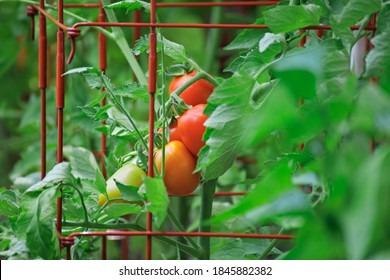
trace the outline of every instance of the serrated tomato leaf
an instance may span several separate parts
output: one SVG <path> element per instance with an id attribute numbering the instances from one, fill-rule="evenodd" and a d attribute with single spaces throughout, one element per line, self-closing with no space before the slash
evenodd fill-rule
<path id="1" fill-rule="evenodd" d="M 96 176 L 96 169 L 98 169 L 98 165 L 94 156 L 90 151 L 82 147 L 64 146 L 64 154 L 69 160 L 71 167 L 71 171 L 72 175 L 76 178 L 92 180 L 95 180 Z"/>
<path id="2" fill-rule="evenodd" d="M 35 184 L 26 190 L 26 192 L 33 192 L 39 190 L 43 188 L 47 185 L 51 183 L 56 183 L 66 181 L 72 181 L 74 178 L 71 173 L 70 170 L 70 166 L 69 162 L 61 162 L 63 163 L 59 163 L 53 167 L 53 169 L 49 171 L 42 181 L 39 182 Z"/>
<path id="3" fill-rule="evenodd" d="M 146 11 L 144 12 L 150 13 L 150 3 L 138 0 L 124 0 L 126 1 L 121 1 L 113 3 L 114 4 L 104 5 L 105 10 L 106 9 L 125 9 L 127 13 L 128 13 L 135 10 L 140 10 L 144 9 Z"/>
<path id="4" fill-rule="evenodd" d="M 139 189 L 139 187 L 132 186 L 123 184 L 114 179 L 116 185 L 120 191 L 123 199 L 129 201 L 142 201 L 142 200 L 138 193 Z"/>
<path id="5" fill-rule="evenodd" d="M 245 132 L 244 128 L 248 117 L 252 111 L 249 100 L 255 81 L 245 73 L 236 73 L 234 76 L 224 81 L 217 87 L 209 98 L 204 113 L 209 116 L 208 120 L 205 122 L 206 130 L 204 137 L 206 145 L 200 152 L 197 167 L 197 171 L 202 170 L 202 176 L 208 180 L 216 178 L 222 175 L 232 164 L 234 160 L 241 150 L 242 139 Z"/>
<path id="6" fill-rule="evenodd" d="M 267 30 L 259 29 L 245 29 L 231 42 L 226 46 L 223 48 L 226 50 L 243 50 L 247 49 L 247 50 L 251 49 L 257 45 L 259 41 L 264 35 L 266 31 Z M 265 23 L 264 22 L 264 20 L 258 20 L 254 23 L 259 24 Z"/>
<path id="7" fill-rule="evenodd" d="M 139 190 L 141 196 L 146 196 L 147 200 L 146 206 L 147 210 L 153 214 L 153 219 L 157 227 L 160 227 L 166 218 L 169 204 L 169 200 L 163 180 L 159 178 L 144 177 L 144 184 Z"/>
<path id="8" fill-rule="evenodd" d="M 306 5 L 294 6 L 276 6 L 264 12 L 265 24 L 275 33 L 280 33 L 289 32 L 312 25 L 318 25 L 320 20 L 321 14 L 321 7 L 311 4 Z"/>
<path id="9" fill-rule="evenodd" d="M 123 203 L 113 203 L 105 208 L 102 213 L 108 216 L 108 218 L 112 218 L 115 219 L 125 215 L 141 213 L 142 209 L 140 205 L 135 204 Z"/>
<path id="10" fill-rule="evenodd" d="M 44 259 L 55 259 L 59 257 L 59 244 L 54 221 L 56 214 L 56 199 L 60 194 L 57 188 L 53 187 L 45 189 L 41 192 L 27 193 L 24 197 L 22 205 L 22 212 L 17 222 L 18 236 L 26 240 L 26 244 L 32 254 L 40 257 Z"/>

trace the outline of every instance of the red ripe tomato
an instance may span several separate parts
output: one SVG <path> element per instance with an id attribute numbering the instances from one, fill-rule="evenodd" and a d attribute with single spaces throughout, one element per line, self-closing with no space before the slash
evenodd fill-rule
<path id="1" fill-rule="evenodd" d="M 178 128 L 180 136 L 182 141 L 189 150 L 196 157 L 200 150 L 205 144 L 205 143 L 202 139 L 206 128 L 203 123 L 209 118 L 205 115 L 203 113 L 206 104 L 199 104 L 187 110 L 183 115 L 178 118 Z"/>
<path id="2" fill-rule="evenodd" d="M 207 103 L 207 100 L 213 91 L 214 87 L 211 83 L 204 79 L 200 79 L 191 85 L 182 92 L 180 96 L 187 105 L 195 106 L 199 104 L 203 104 Z M 169 95 L 184 83 L 191 78 L 196 75 L 197 71 L 193 71 L 185 75 L 175 77 L 171 82 L 169 88 Z"/>
<path id="3" fill-rule="evenodd" d="M 196 189 L 200 181 L 200 173 L 193 173 L 196 167 L 196 160 L 181 141 L 172 141 L 165 145 L 165 164 L 164 177 L 163 179 L 168 193 L 172 195 L 183 196 L 190 194 Z M 160 148 L 155 155 L 155 162 L 159 173 L 161 173 L 162 165 L 162 151 Z"/>

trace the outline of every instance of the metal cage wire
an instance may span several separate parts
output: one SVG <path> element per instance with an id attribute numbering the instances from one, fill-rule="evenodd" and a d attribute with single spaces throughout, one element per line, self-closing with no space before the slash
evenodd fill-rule
<path id="1" fill-rule="evenodd" d="M 63 120 L 65 104 L 65 79 L 63 75 L 65 71 L 65 34 L 72 41 L 67 62 L 71 63 L 76 51 L 76 39 L 80 34 L 80 28 L 88 26 L 111 27 L 121 27 L 134 28 L 133 37 L 133 43 L 140 37 L 140 28 L 149 28 L 150 43 L 148 87 L 149 97 L 149 151 L 153 151 L 154 145 L 153 133 L 154 129 L 154 101 L 156 90 L 157 60 L 156 40 L 156 28 L 209 28 L 268 29 L 265 24 L 230 24 L 226 23 L 214 24 L 170 23 L 156 23 L 156 8 L 198 7 L 265 6 L 277 5 L 280 1 L 243 1 L 221 2 L 181 2 L 159 3 L 155 0 L 150 0 L 150 19 L 148 23 L 141 22 L 140 11 L 134 12 L 134 22 L 106 22 L 106 17 L 102 2 L 83 4 L 64 4 L 63 0 L 57 0 L 57 19 L 45 10 L 45 0 L 40 0 L 38 5 L 31 5 L 27 7 L 26 15 L 31 17 L 31 35 L 34 40 L 35 15 L 39 17 L 38 62 L 39 66 L 38 79 L 38 87 L 40 91 L 41 105 L 41 179 L 46 176 L 46 90 L 48 86 L 47 52 L 48 48 L 46 32 L 47 19 L 57 26 L 56 77 L 57 141 L 57 163 L 63 162 L 63 131 L 64 125 Z M 280 239 L 290 239 L 294 236 L 282 234 L 244 234 L 213 232 L 159 232 L 153 230 L 152 213 L 147 213 L 146 232 L 124 230 L 112 232 L 113 231 L 98 232 L 90 231 L 73 233 L 67 236 L 62 235 L 62 197 L 57 199 L 57 210 L 56 227 L 61 247 L 66 247 L 67 259 L 71 259 L 70 249 L 74 242 L 74 237 L 87 236 L 102 236 L 102 259 L 107 259 L 107 236 L 121 236 L 126 238 L 130 236 L 146 236 L 145 256 L 148 260 L 152 259 L 152 237 L 161 236 L 223 237 L 228 238 L 257 238 Z M 72 8 L 98 9 L 98 22 L 79 22 L 71 26 L 65 26 L 64 21 L 64 10 Z M 104 73 L 107 68 L 107 48 L 105 35 L 99 31 L 98 36 L 99 68 Z M 102 174 L 106 177 L 106 170 L 103 159 L 107 152 L 106 135 L 101 133 L 101 149 L 100 153 Z M 330 30 L 332 26 L 326 25 L 304 27 L 302 33 L 306 30 L 317 30 L 318 36 L 322 36 L 324 30 Z M 245 192 L 216 192 L 214 196 L 224 196 L 245 195 Z M 153 156 L 148 156 L 148 176 L 153 177 Z M 365 29 L 375 32 L 375 15 Z M 298 43 L 303 47 L 305 43 L 305 37 Z M 351 29 L 356 30 L 361 26 L 352 26 Z M 372 150 L 376 141 L 372 140 L 371 146 Z M 123 242 L 126 251 L 128 242 Z M 126 258 L 126 253 L 122 253 L 122 258 Z M 102 102 L 103 107 L 106 103 L 105 98 Z M 373 47 L 370 43 L 367 51 Z M 299 150 L 303 149 L 302 143 Z"/>

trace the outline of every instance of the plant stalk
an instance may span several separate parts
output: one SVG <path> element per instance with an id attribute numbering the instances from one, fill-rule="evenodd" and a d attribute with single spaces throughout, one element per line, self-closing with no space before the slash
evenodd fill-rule
<path id="1" fill-rule="evenodd" d="M 211 71 L 215 61 L 217 50 L 219 48 L 219 44 L 221 35 L 221 29 L 217 28 L 214 28 L 209 30 L 208 38 L 206 47 L 206 51 L 205 66 L 204 68 L 206 72 L 210 72 Z M 221 23 L 223 13 L 222 12 L 223 7 L 213 7 L 211 13 L 211 18 L 210 23 L 215 24 Z M 221 0 L 215 0 L 212 2 L 221 2 Z"/>
<path id="2" fill-rule="evenodd" d="M 259 257 L 260 260 L 265 259 L 276 245 L 279 240 L 280 239 L 276 239 L 272 240 Z M 284 230 L 282 227 L 278 233 L 279 235 L 282 234 L 283 234 Z"/>
<path id="3" fill-rule="evenodd" d="M 216 188 L 217 179 L 213 179 L 202 182 L 201 187 L 201 196 L 200 221 L 199 232 L 211 232 L 211 227 L 209 223 L 212 214 L 212 210 L 213 200 Z M 202 252 L 201 257 L 198 259 L 209 260 L 210 258 L 210 237 L 200 237 L 199 242 Z"/>
<path id="4" fill-rule="evenodd" d="M 134 74 L 138 81 L 142 85 L 147 85 L 147 80 L 138 62 L 132 52 L 128 44 L 123 32 L 121 28 L 117 27 L 112 27 L 112 29 L 114 40 L 122 52 L 129 64 Z M 110 22 L 118 22 L 118 21 L 113 10 L 109 9 L 105 9 L 106 15 Z M 110 4 L 109 0 L 102 0 L 103 5 L 105 6 Z"/>
<path id="5" fill-rule="evenodd" d="M 171 220 L 176 227 L 179 231 L 184 232 L 186 231 L 184 227 L 183 226 L 170 209 L 169 207 L 168 210 L 168 215 Z M 190 237 L 185 237 L 183 238 L 192 245 L 192 247 L 199 249 L 199 247 L 197 243 Z"/>

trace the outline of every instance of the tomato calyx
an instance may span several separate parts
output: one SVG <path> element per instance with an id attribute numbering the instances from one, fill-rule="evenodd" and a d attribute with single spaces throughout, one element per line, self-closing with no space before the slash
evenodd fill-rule
<path id="1" fill-rule="evenodd" d="M 190 64 L 186 62 L 183 63 L 175 64 L 171 66 L 165 70 L 165 74 L 169 77 L 174 77 L 186 75 L 194 70 Z"/>

